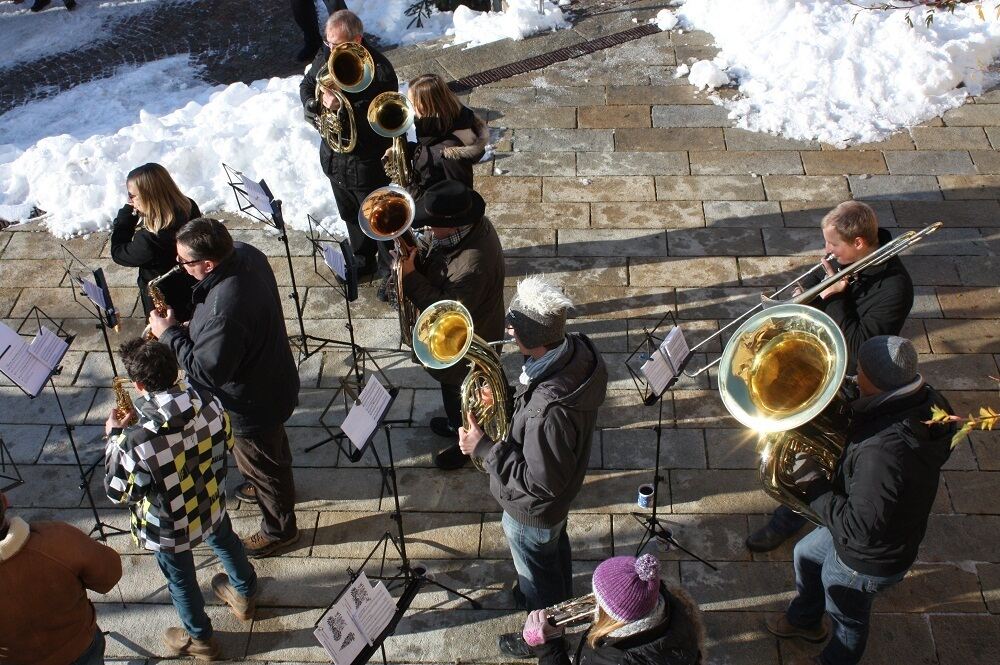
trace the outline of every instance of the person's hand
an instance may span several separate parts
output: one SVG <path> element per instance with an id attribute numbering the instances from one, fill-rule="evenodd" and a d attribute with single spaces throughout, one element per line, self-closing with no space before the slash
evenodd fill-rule
<path id="1" fill-rule="evenodd" d="M 529 646 L 535 647 L 540 646 L 550 639 L 562 633 L 558 628 L 549 624 L 544 609 L 538 609 L 530 612 L 527 617 L 522 632 L 522 637 Z"/>
<path id="2" fill-rule="evenodd" d="M 402 275 L 405 276 L 415 271 L 416 269 L 416 265 L 417 251 L 411 251 L 398 258 L 398 264 Z"/>
<path id="3" fill-rule="evenodd" d="M 820 293 L 820 298 L 827 299 L 837 294 L 844 292 L 848 285 L 847 277 L 837 281 L 829 287 Z M 828 277 L 836 274 L 836 272 L 833 268 L 828 259 L 824 258 L 820 260 Z"/>
<path id="4" fill-rule="evenodd" d="M 459 446 L 463 454 L 471 456 L 475 450 L 476 447 L 485 435 L 484 431 L 479 425 L 471 411 L 467 415 L 468 421 L 466 426 L 460 427 L 458 431 L 459 437 Z"/>
<path id="5" fill-rule="evenodd" d="M 113 429 L 123 429 L 129 425 L 135 417 L 134 411 L 130 411 L 123 415 L 119 414 L 117 408 L 112 408 L 105 424 L 105 434 L 110 435 Z"/>
<path id="6" fill-rule="evenodd" d="M 150 313 L 148 322 L 152 333 L 158 340 L 164 331 L 178 323 L 175 317 L 174 311 L 170 308 L 168 308 L 166 316 L 161 316 L 154 308 Z"/>
<path id="7" fill-rule="evenodd" d="M 332 92 L 326 89 L 322 89 L 321 98 L 323 107 L 332 111 L 337 111 L 340 109 L 341 105 L 339 98 Z"/>
<path id="8" fill-rule="evenodd" d="M 487 385 L 483 385 L 479 392 L 479 397 L 480 401 L 485 408 L 491 407 L 494 403 L 494 397 L 491 388 Z"/>
<path id="9" fill-rule="evenodd" d="M 801 452 L 796 454 L 792 469 L 792 477 L 796 486 L 807 486 L 818 480 L 825 479 L 826 475 L 823 469 L 813 456 Z"/>

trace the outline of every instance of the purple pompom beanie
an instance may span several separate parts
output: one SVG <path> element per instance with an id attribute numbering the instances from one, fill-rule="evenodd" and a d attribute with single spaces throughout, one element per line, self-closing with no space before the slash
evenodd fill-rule
<path id="1" fill-rule="evenodd" d="M 622 622 L 632 622 L 646 617 L 655 609 L 658 599 L 660 576 L 660 564 L 657 558 L 649 553 L 639 557 L 621 556 L 608 559 L 599 564 L 593 575 L 592 581 L 593 591 L 599 605 L 613 618 Z"/>

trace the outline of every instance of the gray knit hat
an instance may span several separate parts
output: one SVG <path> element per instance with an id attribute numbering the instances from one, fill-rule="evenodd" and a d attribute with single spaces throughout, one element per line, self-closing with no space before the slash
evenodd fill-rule
<path id="1" fill-rule="evenodd" d="M 512 300 L 506 316 L 506 321 L 513 329 L 519 341 L 527 348 L 547 346 L 561 342 L 565 336 L 565 325 L 568 309 L 572 307 L 572 303 L 562 292 L 539 276 L 529 276 L 518 283 L 516 294 Z"/>
<path id="2" fill-rule="evenodd" d="M 858 352 L 857 363 L 867 379 L 876 387 L 884 391 L 894 390 L 913 382 L 917 377 L 918 356 L 915 348 L 908 339 L 897 336 L 875 336 L 863 343 Z"/>

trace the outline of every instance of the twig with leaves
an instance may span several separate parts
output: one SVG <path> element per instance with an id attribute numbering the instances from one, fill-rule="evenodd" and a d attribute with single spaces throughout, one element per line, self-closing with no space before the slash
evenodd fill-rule
<path id="1" fill-rule="evenodd" d="M 951 447 L 955 447 L 974 430 L 990 431 L 1000 426 L 1000 413 L 988 406 L 980 407 L 978 417 L 970 414 L 966 417 L 957 416 L 949 413 L 940 407 L 933 405 L 931 419 L 923 422 L 929 424 L 961 423 L 961 427 L 952 438 Z M 990 377 L 992 379 L 1000 383 L 1000 378 Z"/>
<path id="2" fill-rule="evenodd" d="M 847 0 L 853 5 L 867 11 L 910 10 L 926 6 L 923 22 L 928 28 L 932 23 L 936 11 L 941 10 L 953 13 L 960 5 L 974 5 L 981 19 L 986 20 L 983 5 L 983 0 L 895 0 L 877 3 L 864 3 L 853 0 Z M 905 15 L 906 22 L 913 28 L 914 23 L 908 11 Z M 1000 18 L 1000 1 L 993 6 L 998 18 Z M 856 13 L 854 19 L 858 18 Z"/>

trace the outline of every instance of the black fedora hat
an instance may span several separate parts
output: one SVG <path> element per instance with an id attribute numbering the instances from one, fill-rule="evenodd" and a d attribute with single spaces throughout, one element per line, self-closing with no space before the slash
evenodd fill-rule
<path id="1" fill-rule="evenodd" d="M 427 227 L 453 228 L 474 223 L 480 220 L 485 212 L 485 202 L 482 196 L 458 180 L 445 180 L 432 185 L 416 202 L 416 209 L 412 227 L 417 228 Z"/>

